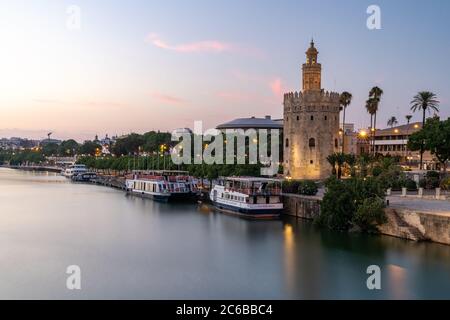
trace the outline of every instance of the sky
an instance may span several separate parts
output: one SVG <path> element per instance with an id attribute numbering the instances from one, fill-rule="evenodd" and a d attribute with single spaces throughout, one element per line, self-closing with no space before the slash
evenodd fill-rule
<path id="1" fill-rule="evenodd" d="M 440 100 L 441 118 L 450 117 L 450 18 L 450 1 L 442 0 L 419 1 L 403 0 L 327 0 L 310 1 L 222 0 L 179 0 L 127 0 L 0 0 L 0 137 L 20 136 L 38 139 L 53 131 L 53 138 L 84 140 L 99 136 L 174 129 L 181 127 L 193 127 L 195 121 L 203 121 L 204 129 L 241 117 L 270 115 L 274 118 L 282 118 L 282 93 L 300 90 L 302 64 L 305 60 L 305 52 L 313 36 L 319 52 L 319 61 L 322 65 L 322 88 L 336 92 L 348 91 L 353 94 L 353 103 L 348 107 L 347 122 L 355 123 L 356 128 L 368 127 L 370 119 L 364 107 L 370 88 L 376 85 L 384 90 L 378 118 L 379 126 L 384 127 L 389 117 L 396 116 L 401 125 L 405 120 L 412 98 L 418 91 L 427 90 L 435 92 Z M 373 4 L 379 5 L 381 12 L 381 30 L 367 29 L 367 7 Z M 413 119 L 419 121 L 421 115 L 415 114 Z"/>

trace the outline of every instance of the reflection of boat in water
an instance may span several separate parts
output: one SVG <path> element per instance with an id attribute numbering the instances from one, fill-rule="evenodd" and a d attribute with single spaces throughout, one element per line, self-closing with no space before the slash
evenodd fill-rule
<path id="1" fill-rule="evenodd" d="M 69 178 L 73 177 L 72 176 L 84 173 L 88 173 L 86 172 L 88 171 L 85 165 L 81 164 L 74 164 L 65 169 L 62 173 L 65 176 Z"/>
<path id="2" fill-rule="evenodd" d="M 231 177 L 222 179 L 212 189 L 210 193 L 210 198 L 216 208 L 223 211 L 232 213 L 251 218 L 274 218 L 278 217 L 283 209 L 281 190 L 281 180 L 273 179 L 250 177 Z"/>
<path id="3" fill-rule="evenodd" d="M 93 172 L 85 172 L 87 173 L 82 173 L 76 174 L 71 176 L 72 181 L 79 182 L 91 182 L 96 180 L 97 178 L 97 174 Z"/>
<path id="4" fill-rule="evenodd" d="M 126 189 L 129 193 L 153 199 L 153 200 L 165 202 L 169 201 L 186 200 L 195 200 L 198 194 L 197 182 L 191 177 L 187 171 L 157 170 L 159 171 L 146 171 L 144 172 L 136 171 L 132 174 L 126 177 Z"/>

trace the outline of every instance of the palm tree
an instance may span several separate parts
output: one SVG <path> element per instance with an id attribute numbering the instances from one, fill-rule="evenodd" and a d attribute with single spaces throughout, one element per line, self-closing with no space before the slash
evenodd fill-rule
<path id="1" fill-rule="evenodd" d="M 406 135 L 409 139 L 409 125 L 411 120 L 413 116 L 411 115 L 406 115 L 405 117 L 407 121 Z M 408 148 L 407 143 L 405 148 L 406 156 L 406 162 L 409 162 L 407 161 L 408 155 Z"/>
<path id="2" fill-rule="evenodd" d="M 336 167 L 337 159 L 337 155 L 336 153 L 332 153 L 334 154 L 330 154 L 327 158 L 327 162 L 328 161 L 332 168 L 332 174 L 335 175 L 337 174 Z"/>
<path id="3" fill-rule="evenodd" d="M 344 91 L 340 96 L 340 104 L 343 110 L 343 124 L 342 147 L 342 152 L 344 152 L 345 138 L 346 133 L 345 130 L 345 123 L 346 113 L 346 109 L 351 103 L 352 98 L 352 94 L 348 92 Z"/>
<path id="4" fill-rule="evenodd" d="M 422 91 L 415 95 L 411 103 L 411 110 L 414 112 L 422 110 L 423 114 L 422 128 L 424 128 L 426 119 L 426 113 L 427 109 L 430 113 L 432 110 L 439 113 L 439 102 L 437 99 L 437 95 L 432 92 L 426 91 Z M 422 142 L 420 153 L 420 169 L 423 170 L 423 159 L 424 147 Z"/>
<path id="5" fill-rule="evenodd" d="M 396 126 L 398 123 L 398 121 L 395 116 L 393 116 L 388 120 L 387 124 L 389 127 L 390 125 L 392 129 L 393 128 L 395 124 Z"/>
<path id="6" fill-rule="evenodd" d="M 370 122 L 371 140 L 373 137 L 374 128 L 373 123 L 373 119 L 375 112 L 375 104 L 373 99 L 369 98 L 366 102 L 366 106 L 367 112 L 370 114 L 371 118 Z M 371 145 L 372 143 L 374 141 L 371 141 Z"/>
<path id="7" fill-rule="evenodd" d="M 369 95 L 369 99 L 372 99 L 373 103 L 374 114 L 373 127 L 373 153 L 375 153 L 375 142 L 376 124 L 377 114 L 381 98 L 383 94 L 383 90 L 376 86 L 370 90 Z"/>

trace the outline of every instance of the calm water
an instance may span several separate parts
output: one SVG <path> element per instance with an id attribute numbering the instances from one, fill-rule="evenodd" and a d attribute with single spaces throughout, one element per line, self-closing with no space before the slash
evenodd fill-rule
<path id="1" fill-rule="evenodd" d="M 109 298 L 168 299 L 270 299 L 339 298 L 450 298 L 450 247 L 436 244 L 410 242 L 389 237 L 340 234 L 315 229 L 310 223 L 287 218 L 278 221 L 254 222 L 213 212 L 204 206 L 184 204 L 162 204 L 126 195 L 122 192 L 102 187 L 70 183 L 66 179 L 55 174 L 21 172 L 0 168 L 0 299 L 26 298 L 51 299 Z M 376 292 L 367 290 L 365 269 L 373 263 L 382 268 L 382 290 Z M 82 290 L 74 292 L 66 289 L 66 268 L 70 265 L 80 265 L 82 272 Z"/>

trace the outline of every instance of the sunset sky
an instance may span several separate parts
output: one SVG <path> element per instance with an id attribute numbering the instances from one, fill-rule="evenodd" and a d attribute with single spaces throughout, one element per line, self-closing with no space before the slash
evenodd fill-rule
<path id="1" fill-rule="evenodd" d="M 180 127 L 192 127 L 195 120 L 203 120 L 206 128 L 240 117 L 271 115 L 276 118 L 282 117 L 282 93 L 300 89 L 300 68 L 305 59 L 304 53 L 313 36 L 319 51 L 319 60 L 323 67 L 323 87 L 328 90 L 350 91 L 355 98 L 348 110 L 348 122 L 354 122 L 357 128 L 368 127 L 369 119 L 364 107 L 369 89 L 376 84 L 385 91 L 380 108 L 379 125 L 386 126 L 387 117 L 395 116 L 403 123 L 413 95 L 422 89 L 435 92 L 441 102 L 441 117 L 449 118 L 450 86 L 450 2 L 445 0 L 423 1 L 398 0 L 394 1 L 335 0 L 325 1 L 264 1 L 260 0 L 234 1 L 189 1 L 19 0 L 0 0 L 0 137 L 20 136 L 43 139 L 48 131 L 53 131 L 55 139 L 73 137 L 81 141 L 97 135 L 102 136 L 156 130 L 170 130 Z M 367 8 L 371 3 L 381 6 L 382 30 L 370 30 L 366 28 Z M 67 27 L 69 5 L 77 5 L 81 10 L 81 30 Z"/>

